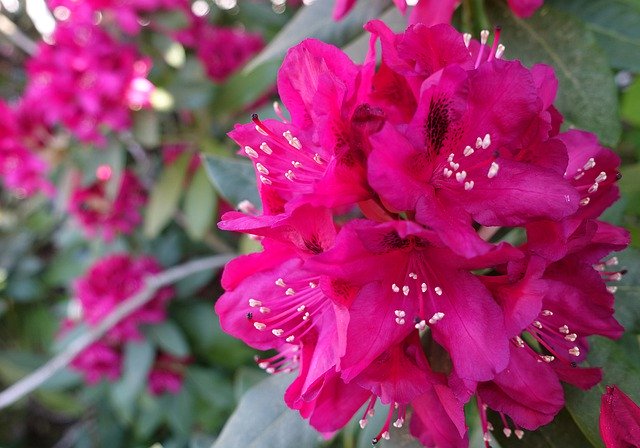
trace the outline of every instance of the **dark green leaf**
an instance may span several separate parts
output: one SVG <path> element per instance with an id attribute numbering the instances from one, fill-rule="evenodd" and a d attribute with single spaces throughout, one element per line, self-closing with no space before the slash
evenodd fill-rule
<path id="1" fill-rule="evenodd" d="M 586 27 L 594 33 L 600 46 L 606 50 L 606 54 L 613 66 L 622 69 L 632 70 L 636 72 L 640 71 L 640 19 L 640 7 L 637 2 L 626 0 L 548 0 L 548 3 L 581 19 L 586 23 Z"/>
<path id="2" fill-rule="evenodd" d="M 261 382 L 249 390 L 242 399 L 239 405 L 227 422 L 216 442 L 212 448 L 295 448 L 300 447 L 311 448 L 319 445 L 319 435 L 301 418 L 297 412 L 287 408 L 283 400 L 284 392 L 293 379 L 291 375 L 281 374 L 269 378 Z"/>
<path id="3" fill-rule="evenodd" d="M 505 437 L 501 429 L 503 425 L 500 420 L 493 413 L 492 422 L 495 429 L 492 434 L 498 441 L 503 448 L 568 448 L 588 448 L 592 446 L 582 433 L 566 409 L 563 409 L 550 424 L 532 432 L 526 430 L 522 441 L 513 435 L 509 438 Z"/>
<path id="4" fill-rule="evenodd" d="M 301 9 L 287 24 L 262 52 L 249 63 L 245 70 L 249 72 L 266 62 L 274 60 L 281 61 L 287 51 L 291 48 L 307 38 L 315 38 L 339 46 L 344 44 L 355 38 L 358 34 L 362 33 L 362 27 L 367 21 L 380 15 L 390 4 L 390 0 L 372 0 L 359 2 L 347 16 L 339 22 L 335 22 L 332 18 L 332 13 L 335 1 L 329 0 L 317 0 L 312 4 Z"/>
<path id="5" fill-rule="evenodd" d="M 625 91 L 622 97 L 621 114 L 624 120 L 635 126 L 640 126 L 640 78 L 637 78 Z"/>
<path id="6" fill-rule="evenodd" d="M 198 396 L 206 400 L 208 406 L 224 409 L 232 409 L 234 405 L 234 401 L 233 390 L 229 381 L 216 371 L 195 366 L 191 366 L 187 369 L 186 380 L 187 384 L 196 392 Z"/>
<path id="7" fill-rule="evenodd" d="M 565 120 L 570 124 L 596 133 L 606 145 L 615 145 L 620 137 L 621 127 L 618 117 L 618 105 L 616 87 L 606 58 L 593 35 L 582 22 L 568 14 L 546 5 L 541 8 L 532 18 L 525 20 L 515 17 L 503 0 L 490 0 L 488 10 L 491 22 L 502 25 L 502 41 L 507 47 L 506 57 L 522 60 L 524 64 L 544 63 L 552 65 L 559 79 L 560 86 L 556 105 L 565 116 Z"/>
<path id="8" fill-rule="evenodd" d="M 598 430 L 599 413 L 601 398 L 606 389 L 606 385 L 616 384 L 636 402 L 640 402 L 640 369 L 630 360 L 638 355 L 637 340 L 635 350 L 627 351 L 622 344 L 602 338 L 593 338 L 588 361 L 583 365 L 603 367 L 603 382 L 587 392 L 568 386 L 566 390 L 567 408 L 576 422 L 593 445 L 597 447 L 603 447 Z M 632 334 L 624 337 L 636 339 Z"/>
<path id="9" fill-rule="evenodd" d="M 184 211 L 186 223 L 186 230 L 189 236 L 194 240 L 198 241 L 203 238 L 210 226 L 216 214 L 218 201 L 217 195 L 208 178 L 204 167 L 200 167 L 191 181 L 185 197 L 184 206 Z"/>
<path id="10" fill-rule="evenodd" d="M 190 353 L 189 346 L 185 337 L 179 327 L 169 320 L 158 324 L 146 326 L 144 330 L 145 335 L 159 347 L 164 351 L 176 357 L 187 357 Z"/>
<path id="11" fill-rule="evenodd" d="M 214 103 L 213 108 L 217 113 L 227 113 L 238 112 L 260 99 L 274 84 L 279 62 L 271 61 L 260 65 L 250 71 L 242 71 L 235 74 L 228 79 L 224 84 L 220 86 L 219 93 Z"/>
<path id="12" fill-rule="evenodd" d="M 162 398 L 166 411 L 167 422 L 176 435 L 183 436 L 188 436 L 190 432 L 194 417 L 193 412 L 193 396 L 188 388 L 183 387 L 181 391 L 175 395 L 167 394 Z"/>
<path id="13" fill-rule="evenodd" d="M 190 155 L 185 153 L 178 158 L 175 162 L 170 165 L 165 167 L 151 192 L 149 202 L 145 211 L 144 230 L 145 235 L 149 238 L 155 238 L 162 230 L 172 218 L 178 206 L 179 201 L 183 191 L 183 184 L 187 171 Z"/>
<path id="14" fill-rule="evenodd" d="M 614 284 L 618 287 L 616 294 L 616 317 L 626 330 L 636 335 L 640 335 L 640 251 L 633 249 L 629 249 L 617 255 L 619 262 L 618 268 L 627 270 L 621 281 Z"/>
<path id="15" fill-rule="evenodd" d="M 125 346 L 122 378 L 112 387 L 111 392 L 112 401 L 121 418 L 126 421 L 131 421 L 135 411 L 135 405 L 139 395 L 147 383 L 147 377 L 154 360 L 154 350 L 150 343 L 146 341 L 140 342 L 130 342 Z"/>
<path id="16" fill-rule="evenodd" d="M 235 205 L 239 204 L 242 200 L 248 200 L 258 207 L 261 207 L 261 202 L 257 191 L 254 170 L 252 164 L 243 160 L 215 155 L 206 155 L 204 158 L 204 163 L 211 181 L 218 191 L 230 204 Z"/>

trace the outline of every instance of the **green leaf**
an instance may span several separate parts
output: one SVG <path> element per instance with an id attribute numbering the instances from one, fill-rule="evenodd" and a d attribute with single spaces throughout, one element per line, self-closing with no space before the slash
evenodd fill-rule
<path id="1" fill-rule="evenodd" d="M 230 417 L 212 448 L 283 448 L 306 447 L 310 448 L 319 446 L 319 435 L 301 418 L 297 412 L 287 408 L 283 400 L 284 393 L 289 384 L 293 379 L 291 375 L 281 374 L 270 377 L 249 390 L 241 400 L 238 407 Z"/>
<path id="2" fill-rule="evenodd" d="M 167 394 L 162 398 L 166 411 L 167 422 L 176 435 L 183 436 L 189 436 L 194 418 L 193 408 L 194 410 L 193 397 L 188 388 L 183 387 L 181 391 L 176 395 Z"/>
<path id="3" fill-rule="evenodd" d="M 196 392 L 198 396 L 206 400 L 207 404 L 214 407 L 227 410 L 233 408 L 234 404 L 233 388 L 228 380 L 216 371 L 195 366 L 190 366 L 187 370 L 185 381 Z"/>
<path id="4" fill-rule="evenodd" d="M 585 22 L 588 29 L 592 31 L 601 47 L 606 50 L 606 54 L 610 62 L 614 67 L 639 72 L 640 68 L 640 20 L 640 7 L 638 2 L 627 0 L 548 0 L 547 3 L 559 9 L 569 13 Z"/>
<path id="5" fill-rule="evenodd" d="M 582 22 L 568 14 L 545 4 L 532 18 L 525 20 L 515 17 L 503 0 L 489 0 L 487 11 L 492 22 L 502 26 L 502 35 L 501 40 L 507 47 L 506 57 L 519 59 L 526 64 L 545 63 L 553 66 L 560 84 L 556 105 L 564 115 L 569 125 L 595 132 L 606 145 L 614 146 L 620 138 L 621 127 L 618 117 L 618 104 L 616 86 L 606 58 L 593 35 Z"/>
<path id="6" fill-rule="evenodd" d="M 185 153 L 180 156 L 175 162 L 165 167 L 153 188 L 151 192 L 148 204 L 145 212 L 144 233 L 148 238 L 155 238 L 169 222 L 172 218 L 178 206 L 179 201 L 183 191 L 183 185 L 187 171 L 189 160 L 192 155 Z"/>
<path id="7" fill-rule="evenodd" d="M 146 326 L 143 330 L 146 336 L 165 352 L 177 357 L 187 357 L 190 353 L 189 346 L 185 337 L 179 327 L 169 320 L 161 323 Z"/>
<path id="8" fill-rule="evenodd" d="M 636 340 L 635 351 L 626 351 L 622 344 L 602 338 L 593 338 L 588 359 L 583 365 L 587 366 L 602 367 L 603 371 L 603 381 L 592 389 L 586 392 L 570 386 L 566 387 L 566 405 L 573 418 L 593 445 L 597 447 L 603 447 L 598 430 L 598 426 L 601 397 L 606 389 L 606 385 L 616 384 L 636 402 L 640 402 L 640 369 L 631 360 L 638 354 L 637 340 L 634 336 L 628 335 L 624 337 Z"/>
<path id="9" fill-rule="evenodd" d="M 133 135 L 137 141 L 143 146 L 151 148 L 160 145 L 161 140 L 160 133 L 160 122 L 157 112 L 148 109 L 144 109 L 134 113 Z"/>
<path id="10" fill-rule="evenodd" d="M 363 25 L 368 21 L 380 15 L 390 4 L 390 0 L 373 0 L 358 2 L 352 11 L 338 23 L 332 19 L 332 13 L 335 1 L 325 0 L 318 0 L 308 6 L 303 7 L 271 41 L 268 46 L 247 65 L 245 72 L 250 72 L 266 62 L 275 60 L 279 62 L 290 48 L 296 45 L 306 38 L 315 38 L 339 46 L 347 43 L 361 33 Z"/>
<path id="11" fill-rule="evenodd" d="M 566 409 L 563 409 L 555 418 L 552 423 L 532 432 L 526 430 L 522 441 L 513 435 L 509 438 L 506 438 L 501 429 L 503 426 L 499 418 L 493 412 L 491 419 L 493 425 L 496 429 L 492 433 L 499 443 L 502 448 L 580 448 L 588 448 L 592 446 L 582 433 Z"/>
<path id="12" fill-rule="evenodd" d="M 616 294 L 616 302 L 615 307 L 617 320 L 624 326 L 627 331 L 637 335 L 640 333 L 640 251 L 630 248 L 617 255 L 619 264 L 617 268 L 627 270 L 621 281 L 614 284 L 618 287 Z"/>
<path id="13" fill-rule="evenodd" d="M 193 178 L 189 187 L 186 193 L 184 204 L 184 211 L 186 222 L 186 230 L 188 234 L 192 239 L 197 241 L 202 240 L 210 226 L 216 214 L 218 201 L 217 195 L 208 178 L 205 167 L 200 167 Z"/>
<path id="14" fill-rule="evenodd" d="M 241 71 L 231 76 L 224 84 L 220 86 L 219 93 L 214 102 L 213 109 L 217 113 L 227 113 L 238 112 L 260 99 L 274 84 L 277 71 L 279 65 L 279 61 L 271 61 L 260 65 L 249 71 Z"/>
<path id="15" fill-rule="evenodd" d="M 130 342 L 125 346 L 122 378 L 111 388 L 111 398 L 113 403 L 121 418 L 125 421 L 132 421 L 135 410 L 135 405 L 139 395 L 147 383 L 148 374 L 153 364 L 155 354 L 152 345 L 147 341 L 140 342 Z"/>
<path id="16" fill-rule="evenodd" d="M 637 78 L 625 91 L 622 97 L 621 114 L 624 120 L 635 126 L 640 126 L 640 78 Z"/>
<path id="17" fill-rule="evenodd" d="M 216 155 L 206 155 L 204 158 L 204 163 L 211 181 L 222 197 L 234 206 L 247 199 L 257 207 L 261 207 L 261 202 L 257 191 L 255 175 L 252 164 L 246 161 L 240 159 L 220 156 Z"/>

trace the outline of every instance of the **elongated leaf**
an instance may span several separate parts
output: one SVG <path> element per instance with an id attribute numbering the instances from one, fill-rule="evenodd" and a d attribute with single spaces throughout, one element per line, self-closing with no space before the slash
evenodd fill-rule
<path id="1" fill-rule="evenodd" d="M 631 248 L 617 255 L 619 262 L 618 268 L 628 271 L 623 277 L 621 281 L 617 282 L 616 303 L 615 307 L 616 311 L 616 317 L 626 330 L 636 335 L 640 335 L 640 251 Z M 640 361 L 640 356 L 637 357 Z"/>
<path id="2" fill-rule="evenodd" d="M 365 23 L 373 18 L 379 16 L 391 4 L 391 0 L 370 0 L 358 2 L 354 8 L 345 18 L 338 22 L 333 21 L 332 14 L 335 0 L 316 0 L 314 3 L 301 9 L 296 15 L 279 33 L 262 52 L 255 57 L 245 68 L 246 73 L 267 62 L 274 60 L 281 61 L 288 49 L 296 45 L 306 38 L 316 38 L 325 42 L 340 46 L 345 44 L 362 32 L 362 28 Z"/>
<path id="3" fill-rule="evenodd" d="M 145 235 L 150 238 L 155 238 L 162 230 L 171 219 L 178 206 L 179 201 L 183 191 L 183 184 L 186 174 L 189 161 L 190 155 L 185 153 L 178 158 L 175 162 L 165 168 L 153 188 L 145 214 L 144 229 Z"/>
<path id="4" fill-rule="evenodd" d="M 125 347 L 123 372 L 122 377 L 111 389 L 111 399 L 115 407 L 125 421 L 131 421 L 133 417 L 135 409 L 135 405 L 139 395 L 147 382 L 147 375 L 153 363 L 154 357 L 154 348 L 146 341 L 128 343 Z"/>
<path id="5" fill-rule="evenodd" d="M 244 395 L 237 408 L 227 422 L 216 442 L 211 448 L 296 448 L 300 447 L 311 448 L 319 446 L 319 435 L 301 418 L 297 412 L 287 408 L 283 400 L 283 394 L 292 379 L 291 375 L 281 374 L 266 379 L 252 388 Z"/>
<path id="6" fill-rule="evenodd" d="M 545 63 L 553 66 L 561 84 L 556 104 L 565 117 L 567 123 L 596 133 L 606 145 L 615 145 L 619 139 L 621 131 L 618 115 L 618 99 L 613 77 L 607 60 L 592 33 L 585 27 L 584 23 L 568 14 L 546 5 L 530 19 L 525 20 L 515 17 L 502 0 L 489 0 L 488 13 L 492 23 L 502 25 L 502 41 L 507 47 L 506 58 L 521 59 L 524 64 Z"/>
<path id="7" fill-rule="evenodd" d="M 509 448 L 513 447 L 524 448 L 591 448 L 592 444 L 587 440 L 565 408 L 556 417 L 552 423 L 532 432 L 526 431 L 522 440 L 512 435 L 508 438 L 504 436 L 502 429 L 503 425 L 499 418 L 494 414 L 491 419 L 494 427 L 493 436 L 499 441 L 501 448 Z"/>
<path id="8" fill-rule="evenodd" d="M 211 181 L 223 198 L 233 205 L 236 205 L 244 200 L 248 200 L 258 207 L 261 207 L 261 202 L 256 187 L 256 181 L 253 166 L 248 162 L 238 159 L 213 155 L 208 155 L 204 157 L 204 163 Z"/>
<path id="9" fill-rule="evenodd" d="M 213 110 L 217 113 L 228 113 L 237 112 L 242 110 L 251 104 L 257 101 L 269 91 L 275 84 L 276 75 L 279 65 L 279 61 L 268 61 L 249 71 L 242 71 L 230 77 L 220 88 L 219 93 L 214 102 Z"/>
<path id="10" fill-rule="evenodd" d="M 159 324 L 150 325 L 144 328 L 145 335 L 159 347 L 164 351 L 177 357 L 184 357 L 189 355 L 189 345 L 184 335 L 178 326 L 170 321 L 166 321 Z"/>
<path id="11" fill-rule="evenodd" d="M 600 46 L 606 50 L 606 54 L 610 62 L 614 67 L 639 72 L 640 68 L 640 3 L 629 0 L 548 0 L 548 3 L 583 20 L 596 37 Z"/>
<path id="12" fill-rule="evenodd" d="M 189 236 L 194 240 L 201 240 L 204 236 L 209 228 L 215 216 L 217 209 L 218 199 L 216 193 L 207 176 L 205 167 L 200 167 L 193 178 L 185 196 L 184 206 L 184 210 L 186 221 L 186 230 Z"/>

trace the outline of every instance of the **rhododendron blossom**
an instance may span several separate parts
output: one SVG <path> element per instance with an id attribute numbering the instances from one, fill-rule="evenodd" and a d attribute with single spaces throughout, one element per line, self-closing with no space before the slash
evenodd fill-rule
<path id="1" fill-rule="evenodd" d="M 104 257 L 92 265 L 84 276 L 77 279 L 74 284 L 74 295 L 78 308 L 77 316 L 63 322 L 62 334 L 66 333 L 81 321 L 91 327 L 98 324 L 124 301 L 143 289 L 145 277 L 159 272 L 162 268 L 154 258 L 147 256 L 135 258 L 121 252 Z M 72 366 L 82 372 L 88 383 L 93 384 L 103 378 L 113 381 L 120 377 L 122 368 L 124 344 L 130 341 L 139 341 L 142 337 L 141 326 L 165 321 L 167 301 L 174 295 L 171 287 L 163 287 L 155 293 L 151 300 L 122 320 L 107 332 L 103 338 L 80 353 L 73 361 Z M 161 362 L 157 365 L 153 383 L 150 387 L 155 394 L 166 390 L 172 392 L 179 390 L 180 377 L 179 370 L 174 372 L 169 356 L 168 364 Z"/>
<path id="2" fill-rule="evenodd" d="M 112 36 L 74 8 L 64 19 L 58 22 L 50 44 L 43 42 L 39 44 L 37 53 L 28 63 L 29 82 L 24 97 L 36 99 L 40 105 L 45 122 L 49 125 L 62 124 L 83 142 L 104 143 L 103 130 L 123 130 L 129 128 L 131 123 L 131 110 L 147 106 L 152 87 L 146 77 L 150 69 L 150 62 L 140 56 L 134 46 L 117 42 Z"/>
<path id="3" fill-rule="evenodd" d="M 20 196 L 30 196 L 41 191 L 48 194 L 53 192 L 53 187 L 46 178 L 49 167 L 47 163 L 37 154 L 24 145 L 30 137 L 22 131 L 17 110 L 10 107 L 0 100 L 0 179 L 3 185 Z"/>
<path id="4" fill-rule="evenodd" d="M 110 183 L 111 171 L 109 167 L 103 166 L 104 177 L 96 179 L 94 183 L 88 186 L 75 189 L 71 195 L 69 206 L 70 213 L 78 222 L 88 237 L 102 237 L 108 242 L 120 234 L 129 234 L 142 222 L 141 207 L 145 204 L 147 196 L 143 187 L 134 173 L 128 170 L 124 171 L 121 175 L 118 187 L 114 194 L 110 189 Z"/>
<path id="5" fill-rule="evenodd" d="M 600 419 L 600 432 L 606 448 L 624 448 L 640 445 L 640 407 L 635 403 L 623 392 L 615 385 L 613 386 L 607 386 L 606 391 L 602 396 L 601 402 Z"/>
<path id="6" fill-rule="evenodd" d="M 240 153 L 253 162 L 263 207 L 262 214 L 251 204 L 239 204 L 241 211 L 225 213 L 219 228 L 249 233 L 260 240 L 265 250 L 229 262 L 221 281 L 226 293 L 215 303 L 223 329 L 259 350 L 276 349 L 276 355 L 258 360 L 259 366 L 271 373 L 298 372 L 285 395 L 285 401 L 325 435 L 339 430 L 364 406 L 359 422 L 364 428 L 377 401 L 389 413 L 373 442 L 391 437 L 412 413 L 411 432 L 427 447 L 467 447 L 468 439 L 463 406 L 475 395 L 486 447 L 491 439 L 487 412 L 498 412 L 506 435 L 519 437 L 551 421 L 564 405 L 563 381 L 587 390 L 602 379 L 599 368 L 579 368 L 588 351 L 587 336 L 620 337 L 623 329 L 613 316 L 614 284 L 622 275 L 610 253 L 625 248 L 629 241 L 627 231 L 596 219 L 618 198 L 619 159 L 589 134 L 575 130 L 560 134 L 562 117 L 553 105 L 558 84 L 552 69 L 541 64 L 528 69 L 518 61 L 504 60 L 498 32 L 491 47 L 485 31 L 478 42 L 446 25 L 415 24 L 399 35 L 377 20 L 364 27 L 371 32 L 371 50 L 363 66 L 355 65 L 339 49 L 310 39 L 289 50 L 278 76 L 278 89 L 290 118 L 276 106 L 280 120 L 262 120 L 255 114 L 249 124 L 239 125 L 229 134 L 240 146 Z M 525 242 L 514 246 L 494 237 L 499 230 L 526 232 Z M 382 43 L 381 65 L 374 67 L 376 40 Z M 425 346 L 435 347 L 440 354 L 436 360 Z"/>

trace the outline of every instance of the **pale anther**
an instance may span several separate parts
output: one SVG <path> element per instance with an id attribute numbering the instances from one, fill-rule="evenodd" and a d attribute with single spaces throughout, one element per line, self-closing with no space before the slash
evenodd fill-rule
<path id="1" fill-rule="evenodd" d="M 474 153 L 474 149 L 470 146 L 466 146 L 463 152 L 464 156 L 467 157 L 473 154 Z"/>
<path id="2" fill-rule="evenodd" d="M 466 191 L 472 190 L 474 186 L 474 182 L 472 179 L 471 181 L 466 181 L 464 187 Z"/>
<path id="3" fill-rule="evenodd" d="M 461 183 L 465 180 L 467 174 L 466 171 L 463 170 L 463 171 L 456 173 L 456 180 Z"/>
<path id="4" fill-rule="evenodd" d="M 260 146 L 260 148 L 265 154 L 270 155 L 274 152 L 266 142 L 262 142 Z"/>
<path id="5" fill-rule="evenodd" d="M 259 155 L 253 148 L 249 146 L 245 146 L 244 149 L 244 151 L 249 157 L 254 158 L 258 158 L 259 156 Z"/>
<path id="6" fill-rule="evenodd" d="M 593 168 L 596 164 L 594 158 L 591 158 L 584 164 L 583 169 L 585 171 Z"/>
<path id="7" fill-rule="evenodd" d="M 272 332 L 273 335 L 277 337 L 281 337 L 284 332 L 282 329 L 273 329 Z"/>
<path id="8" fill-rule="evenodd" d="M 266 327 L 267 326 L 263 323 L 258 322 L 254 322 L 254 326 L 257 330 L 261 331 L 265 329 Z"/>
<path id="9" fill-rule="evenodd" d="M 282 278 L 278 278 L 275 283 L 276 285 L 281 287 L 285 287 L 286 285 L 283 279 Z"/>
<path id="10" fill-rule="evenodd" d="M 439 286 L 434 288 L 434 292 L 439 296 L 441 296 L 443 292 L 441 288 Z"/>
<path id="11" fill-rule="evenodd" d="M 408 296 L 410 290 L 409 286 L 405 285 L 402 289 L 403 295 Z"/>
<path id="12" fill-rule="evenodd" d="M 269 174 L 269 170 L 263 165 L 260 163 L 256 163 L 256 169 L 262 174 L 267 175 Z"/>
<path id="13" fill-rule="evenodd" d="M 257 307 L 262 305 L 262 302 L 258 300 L 254 299 L 249 299 L 249 306 L 253 307 Z"/>
<path id="14" fill-rule="evenodd" d="M 286 295 L 291 296 L 295 294 L 295 290 L 292 288 L 288 288 L 285 292 Z"/>
<path id="15" fill-rule="evenodd" d="M 489 178 L 492 178 L 496 176 L 499 170 L 499 166 L 498 163 L 494 162 L 492 162 L 492 163 L 487 174 L 488 179 Z"/>

